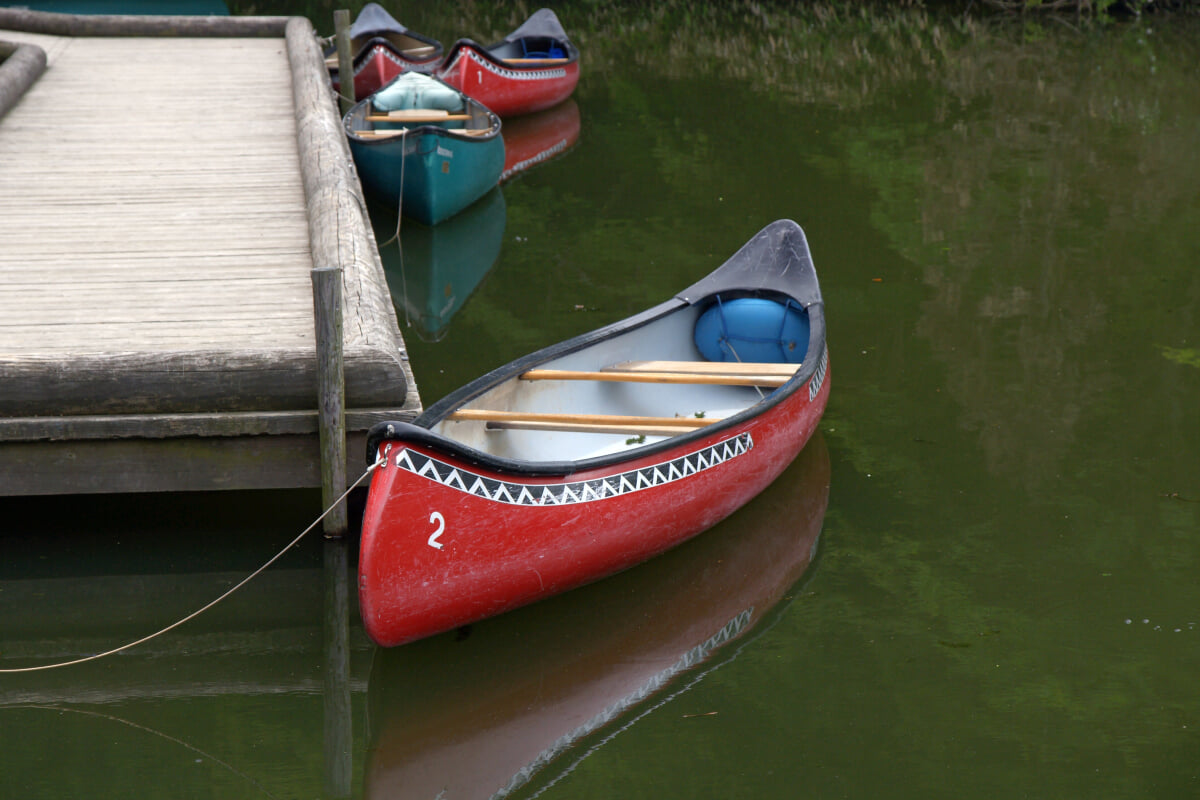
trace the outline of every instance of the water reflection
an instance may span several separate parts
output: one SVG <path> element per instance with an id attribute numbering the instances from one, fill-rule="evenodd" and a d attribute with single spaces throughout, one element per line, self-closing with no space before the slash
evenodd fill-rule
<path id="1" fill-rule="evenodd" d="M 462 212 L 432 227 L 407 220 L 400 226 L 399 238 L 390 240 L 397 228 L 396 211 L 381 204 L 370 205 L 371 218 L 393 302 L 403 322 L 405 332 L 414 331 L 424 341 L 437 341 L 444 337 L 452 319 L 497 261 L 503 240 L 507 213 L 502 190 L 497 187 Z"/>
<path id="2" fill-rule="evenodd" d="M 342 798 L 351 796 L 353 760 L 352 755 L 353 742 L 351 705 L 349 632 L 351 615 L 349 596 L 349 542 L 342 538 L 325 539 L 323 556 L 324 598 L 324 752 L 324 796 L 330 798 Z"/>
<path id="3" fill-rule="evenodd" d="M 579 109 L 573 97 L 555 107 L 541 112 L 504 120 L 502 130 L 506 150 L 504 168 L 500 179 L 502 183 L 533 167 L 559 157 L 571 149 L 579 139 L 581 124 Z"/>
<path id="4" fill-rule="evenodd" d="M 759 497 L 712 531 L 657 559 L 612 578 L 458 632 L 376 652 L 368 685 L 369 742 L 364 784 L 366 797 L 484 798 L 504 795 L 532 780 L 552 782 L 595 748 L 580 747 L 586 738 L 647 703 L 684 672 L 708 663 L 721 648 L 756 627 L 789 593 L 814 557 L 827 503 L 831 461 L 819 432 L 789 469 Z"/>
<path id="5" fill-rule="evenodd" d="M 321 701 L 323 694 L 344 699 L 365 693 L 369 650 L 346 582 L 344 558 L 323 571 L 320 539 L 311 537 L 223 602 L 171 632 L 111 657 L 49 671 L 0 675 L 0 797 L 194 797 L 314 796 L 323 784 L 322 729 L 334 734 L 354 731 L 345 717 L 330 721 Z M 4 559 L 0 560 L 0 668 L 12 669 L 66 661 L 109 650 L 175 622 L 220 596 L 266 560 L 319 513 L 319 496 L 307 491 L 247 493 L 5 498 Z M 324 577 L 341 576 L 339 626 L 322 629 L 324 594 L 336 584 L 323 584 Z M 338 753 L 329 776 L 344 794 L 351 756 Z M 329 645 L 344 642 L 340 656 Z"/>

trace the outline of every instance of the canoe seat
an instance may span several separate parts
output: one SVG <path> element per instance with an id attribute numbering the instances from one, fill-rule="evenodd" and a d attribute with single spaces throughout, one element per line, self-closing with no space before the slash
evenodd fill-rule
<path id="1" fill-rule="evenodd" d="M 801 365 L 797 363 L 755 363 L 680 361 L 631 361 L 612 365 L 595 371 L 579 370 L 536 369 L 527 371 L 519 377 L 524 380 L 583 380 L 677 384 L 696 384 L 777 387 L 787 382 Z"/>
<path id="2" fill-rule="evenodd" d="M 529 430 L 640 435 L 671 436 L 704 427 L 720 420 L 714 418 L 686 417 L 658 417 L 591 414 L 574 414 L 519 412 L 478 409 L 461 409 L 447 416 L 448 421 L 484 421 L 488 430 Z"/>

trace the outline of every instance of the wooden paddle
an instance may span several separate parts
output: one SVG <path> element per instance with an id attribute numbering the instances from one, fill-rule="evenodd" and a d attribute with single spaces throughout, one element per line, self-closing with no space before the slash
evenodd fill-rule
<path id="1" fill-rule="evenodd" d="M 354 134 L 362 138 L 387 138 L 401 135 L 409 131 L 406 127 L 399 129 L 371 130 L 354 130 Z M 483 129 L 442 129 L 447 133 L 455 134 L 474 137 L 488 135 L 491 131 L 490 127 Z"/>
<path id="2" fill-rule="evenodd" d="M 654 417 L 589 414 L 572 414 L 500 411 L 481 409 L 461 409 L 449 415 L 447 419 L 457 421 L 485 421 L 490 429 L 510 429 L 655 435 L 669 436 L 707 426 L 721 420 L 717 419 L 690 417 Z"/>
<path id="3" fill-rule="evenodd" d="M 519 377 L 524 380 L 583 380 L 672 384 L 729 385 L 779 387 L 789 380 L 799 365 L 746 363 L 649 361 L 645 362 L 626 362 L 596 371 L 540 369 L 529 370 Z"/>
<path id="4" fill-rule="evenodd" d="M 796 363 L 730 362 L 696 361 L 628 361 L 605 367 L 603 371 L 652 372 L 663 372 L 697 374 L 719 374 L 736 373 L 740 375 L 781 376 L 788 377 L 793 376 L 802 364 Z"/>
<path id="5" fill-rule="evenodd" d="M 400 136 L 408 132 L 407 128 L 400 129 L 380 130 L 354 130 L 353 133 L 360 138 L 387 138 Z"/>
<path id="6" fill-rule="evenodd" d="M 370 114 L 365 118 L 370 122 L 430 122 L 453 121 L 463 121 L 472 119 L 470 114 L 453 114 L 443 109 L 402 109 L 381 113 Z"/>
<path id="7" fill-rule="evenodd" d="M 568 63 L 571 60 L 567 58 L 511 58 L 502 60 L 506 63 L 525 65 L 555 65 Z"/>
<path id="8" fill-rule="evenodd" d="M 668 437 L 696 429 L 666 426 L 644 425 L 616 425 L 561 422 L 494 421 L 486 423 L 486 430 L 526 430 L 558 432 L 612 434 L 627 436 L 659 436 Z"/>

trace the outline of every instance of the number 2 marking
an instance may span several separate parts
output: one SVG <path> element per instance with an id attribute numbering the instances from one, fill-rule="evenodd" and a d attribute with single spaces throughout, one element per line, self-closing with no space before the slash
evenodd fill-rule
<path id="1" fill-rule="evenodd" d="M 442 549 L 443 545 L 438 539 L 445 529 L 445 521 L 443 515 L 436 511 L 431 513 L 429 520 L 431 523 L 435 524 L 436 528 L 426 541 L 430 546 L 436 549 Z"/>

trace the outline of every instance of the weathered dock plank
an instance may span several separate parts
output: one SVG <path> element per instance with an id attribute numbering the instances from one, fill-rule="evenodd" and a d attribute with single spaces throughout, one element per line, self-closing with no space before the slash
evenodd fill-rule
<path id="1" fill-rule="evenodd" d="M 317 389 L 311 270 L 319 266 L 339 266 L 343 274 L 345 384 L 351 479 L 362 471 L 362 433 L 377 418 L 412 418 L 420 402 L 310 22 L 259 18 L 244 24 L 138 17 L 126 22 L 0 9 L 0 56 L 32 47 L 45 54 L 45 69 L 0 115 L 0 494 L 318 486 Z M 176 465 L 171 476 L 163 475 L 164 459 Z"/>

